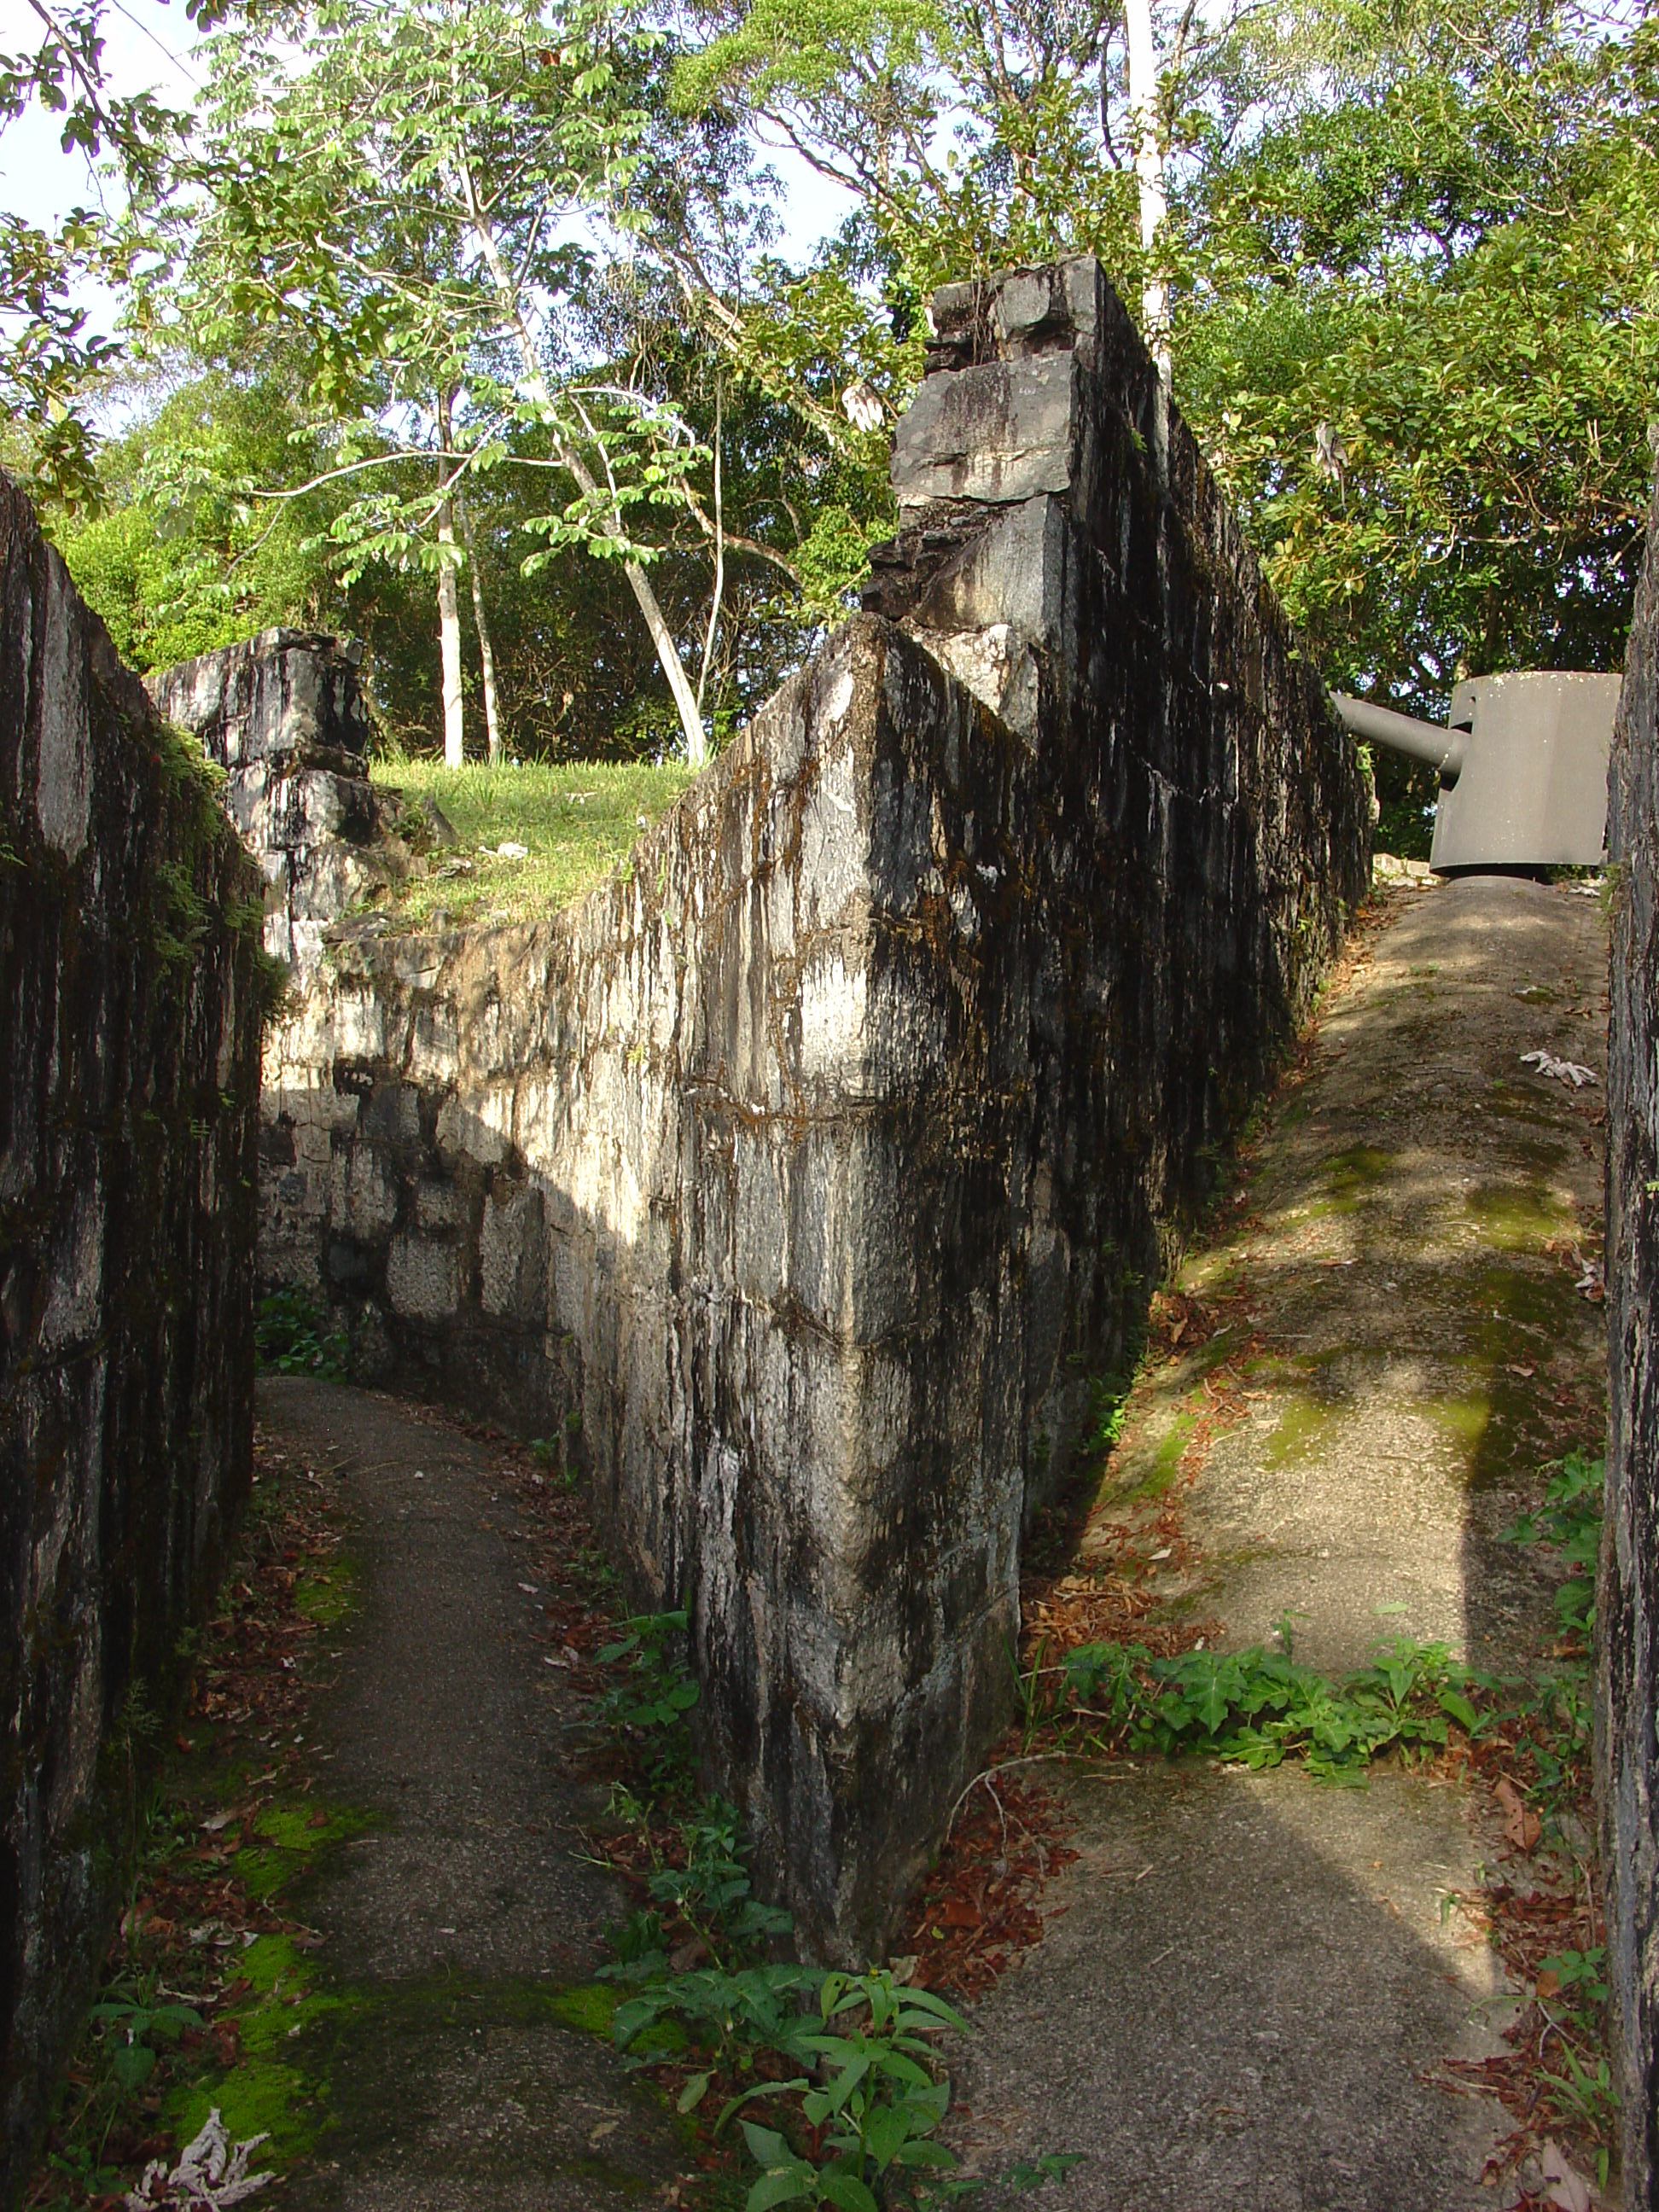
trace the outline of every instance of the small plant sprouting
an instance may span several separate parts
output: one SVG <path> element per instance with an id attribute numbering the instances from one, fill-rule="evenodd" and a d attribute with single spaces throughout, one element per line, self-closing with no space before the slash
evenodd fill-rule
<path id="1" fill-rule="evenodd" d="M 1555 1608 L 1562 1632 L 1588 1644 L 1594 1626 L 1596 1563 L 1601 1528 L 1605 1484 L 1605 1462 L 1575 1450 L 1546 1471 L 1548 1477 L 1543 1504 L 1536 1513 L 1522 1516 L 1506 1534 L 1506 1540 L 1526 1547 L 1543 1543 L 1558 1548 L 1568 1577 L 1555 1592 Z"/>
<path id="2" fill-rule="evenodd" d="M 601 1665 L 626 1668 L 599 1698 L 599 1717 L 616 1733 L 634 1738 L 652 1785 L 663 1791 L 684 1780 L 692 1765 L 692 1747 L 684 1723 L 700 1696 L 686 1661 L 685 1643 L 690 1620 L 684 1611 L 630 1617 L 620 1624 L 623 1634 L 597 1655 Z"/>
<path id="3" fill-rule="evenodd" d="M 260 1366 L 272 1372 L 308 1375 L 325 1381 L 344 1382 L 349 1376 L 349 1340 L 343 1328 L 330 1328 L 304 1291 L 291 1288 L 276 1291 L 258 1301 L 255 1316 L 256 1350 Z"/>
<path id="4" fill-rule="evenodd" d="M 745 2212 L 797 2204 L 852 2212 L 928 2212 L 990 2185 L 957 2172 L 956 2154 L 936 2138 L 950 2105 L 950 2082 L 929 2038 L 969 2028 L 946 2001 L 878 1967 L 852 1974 L 801 1965 L 787 1955 L 793 1925 L 788 1913 L 755 1897 L 736 1808 L 718 1797 L 692 1800 L 689 1717 L 697 1696 L 685 1664 L 685 1613 L 630 1617 L 599 1661 L 623 1672 L 598 1701 L 600 1717 L 633 1749 L 645 1790 L 617 1785 L 611 1808 L 647 1847 L 647 1903 L 610 1936 L 616 1959 L 599 1973 L 629 1990 L 612 2017 L 613 2039 L 641 2066 L 670 2056 L 690 2067 L 676 2100 L 681 2113 L 696 2112 L 718 2087 L 725 2100 L 712 2132 L 718 2138 L 737 2124 L 758 2172 L 745 2193 Z M 1065 2173 L 1078 2160 L 1051 2154 L 997 2177 L 1001 2189 L 1020 2194 Z M 673 1831 L 655 1825 L 673 1808 L 683 1808 Z"/>
<path id="5" fill-rule="evenodd" d="M 104 2030 L 103 2041 L 110 2077 L 120 2092 L 131 2094 L 148 2080 L 158 2061 L 155 2039 L 173 2044 L 185 2029 L 203 2027 L 202 2015 L 190 2005 L 176 2002 L 148 2003 L 113 1996 L 92 2006 L 89 2017 Z"/>

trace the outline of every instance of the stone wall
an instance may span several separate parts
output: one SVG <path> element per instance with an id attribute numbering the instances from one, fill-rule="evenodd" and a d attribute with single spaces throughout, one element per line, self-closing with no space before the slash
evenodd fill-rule
<path id="1" fill-rule="evenodd" d="M 1614 736 L 1609 776 L 1609 843 L 1615 878 L 1608 1053 L 1607 1258 L 1610 1425 L 1607 1506 L 1599 1596 L 1598 1754 L 1607 1898 L 1608 1978 L 1615 2005 L 1623 2120 L 1625 2204 L 1633 2212 L 1659 2206 L 1659 1753 L 1654 1727 L 1659 1707 L 1659 495 L 1656 496 Z"/>
<path id="2" fill-rule="evenodd" d="M 372 729 L 356 674 L 359 650 L 331 636 L 273 628 L 246 641 L 174 666 L 149 678 L 147 688 L 163 718 L 198 737 L 208 758 L 225 772 L 222 803 L 265 877 L 265 949 L 306 975 L 316 966 L 327 924 L 410 870 L 416 848 L 429 842 L 430 828 L 395 795 L 370 784 L 365 758 Z"/>
<path id="3" fill-rule="evenodd" d="M 7 1729 L 0 1802 L 0 2201 L 9 2203 L 108 1930 L 107 1909 L 179 1632 L 208 1591 L 250 1473 L 259 1007 L 259 880 L 226 825 L 200 757 L 160 723 L 14 488 L 0 477 L 0 1704 Z"/>
<path id="4" fill-rule="evenodd" d="M 1353 757 L 1115 300 L 1091 263 L 940 297 L 933 369 L 899 434 L 895 468 L 907 528 L 880 558 L 869 602 L 637 848 L 629 869 L 574 911 L 513 930 L 399 938 L 371 917 L 330 931 L 323 972 L 267 1055 L 263 1267 L 345 1311 L 363 1369 L 580 1443 L 639 1600 L 690 1607 L 713 1772 L 744 1805 L 776 1885 L 821 1950 L 878 1950 L 949 1804 L 1009 1705 L 1021 1528 L 1090 1438 L 1099 1379 L 1124 1364 L 1169 1243 L 1211 1180 L 1215 1153 L 1285 1049 L 1365 881 L 1368 797 Z"/>

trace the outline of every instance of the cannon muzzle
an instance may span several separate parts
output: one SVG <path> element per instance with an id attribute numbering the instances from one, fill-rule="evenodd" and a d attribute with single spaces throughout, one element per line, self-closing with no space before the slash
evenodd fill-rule
<path id="1" fill-rule="evenodd" d="M 1386 708 L 1340 693 L 1333 700 L 1346 726 L 1360 739 L 1382 744 L 1424 763 L 1438 772 L 1443 783 L 1455 783 L 1462 769 L 1468 730 L 1457 728 L 1444 728 Z"/>

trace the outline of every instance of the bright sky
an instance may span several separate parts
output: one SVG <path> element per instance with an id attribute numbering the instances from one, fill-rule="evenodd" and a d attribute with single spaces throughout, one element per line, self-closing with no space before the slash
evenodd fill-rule
<path id="1" fill-rule="evenodd" d="M 178 0 L 106 0 L 105 74 L 112 90 L 127 96 L 148 88 L 169 106 L 189 109 L 198 82 L 189 63 L 196 33 Z M 48 228 L 75 206 L 95 204 L 99 185 L 79 151 L 65 154 L 60 144 L 61 120 L 35 106 L 0 133 L 0 207 Z M 767 158 L 783 185 L 781 251 L 790 257 L 803 256 L 847 215 L 851 200 L 792 154 L 769 152 Z M 33 45 L 40 26 L 27 0 L 0 0 L 0 51 L 21 51 Z M 113 326 L 116 302 L 100 288 L 87 287 L 77 296 L 88 311 L 89 328 L 108 332 Z"/>

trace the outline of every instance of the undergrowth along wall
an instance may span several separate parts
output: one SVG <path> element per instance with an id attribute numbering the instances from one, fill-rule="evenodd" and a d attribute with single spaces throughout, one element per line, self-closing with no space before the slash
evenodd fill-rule
<path id="1" fill-rule="evenodd" d="M 829 1956 L 879 1951 L 952 1796 L 1009 1706 L 1022 1526 L 1088 1443 L 1093 1379 L 1121 1361 L 1170 1245 L 1208 1188 L 1217 1152 L 1288 1046 L 1366 880 L 1367 793 L 1358 765 L 1121 307 L 1091 261 L 941 294 L 931 373 L 896 443 L 902 536 L 879 559 L 868 600 L 594 895 L 568 912 L 498 930 L 402 932 L 373 914 L 338 924 L 266 1059 L 263 1268 L 349 1321 L 357 1367 L 561 1437 L 588 1459 L 636 1599 L 689 1611 L 712 1770 L 741 1806 L 806 1939 Z"/>
<path id="2" fill-rule="evenodd" d="M 104 1942 L 182 1632 L 207 1596 L 250 1474 L 259 1037 L 269 986 L 263 963 L 261 879 L 224 819 L 213 777 L 198 750 L 163 725 L 80 599 L 22 496 L 0 477 L 0 1708 L 6 1729 L 0 1816 L 0 2203 L 9 2203 Z"/>

